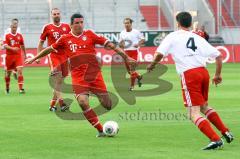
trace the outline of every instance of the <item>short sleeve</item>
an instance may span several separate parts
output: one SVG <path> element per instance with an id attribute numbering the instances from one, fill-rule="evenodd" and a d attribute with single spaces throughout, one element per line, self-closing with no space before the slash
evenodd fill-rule
<path id="1" fill-rule="evenodd" d="M 138 33 L 138 39 L 140 40 L 144 40 L 145 38 L 143 34 L 143 32 L 142 34 L 139 30 Z"/>
<path id="2" fill-rule="evenodd" d="M 47 26 L 45 25 L 42 30 L 42 32 L 40 36 L 40 40 L 43 41 L 45 41 L 47 37 Z"/>
<path id="3" fill-rule="evenodd" d="M 170 51 L 172 41 L 170 35 L 167 35 L 163 40 L 158 48 L 157 48 L 156 52 L 160 54 L 160 53 L 165 56 L 167 56 L 169 53 L 169 49 Z"/>
<path id="4" fill-rule="evenodd" d="M 20 45 L 24 45 L 24 39 L 22 35 L 21 36 Z"/>
<path id="5" fill-rule="evenodd" d="M 205 40 L 206 39 L 201 38 L 201 42 L 200 40 L 202 51 L 201 49 L 200 53 L 203 57 L 210 58 L 214 58 L 218 57 L 221 53 L 214 47 Z"/>
<path id="6" fill-rule="evenodd" d="M 118 42 L 124 41 L 123 40 L 123 32 L 121 32 L 119 36 L 119 38 Z"/>
<path id="7" fill-rule="evenodd" d="M 56 42 L 51 45 L 51 48 L 55 50 L 56 53 L 59 48 L 64 48 L 65 35 L 64 37 L 64 35 L 60 37 Z"/>
<path id="8" fill-rule="evenodd" d="M 108 41 L 109 40 L 104 37 L 99 35 L 98 35 L 95 33 L 91 31 L 92 32 L 92 36 L 95 44 L 103 45 L 104 46 Z"/>
<path id="9" fill-rule="evenodd" d="M 3 46 L 8 45 L 10 45 L 10 42 L 8 37 L 6 33 L 4 36 L 3 42 Z"/>

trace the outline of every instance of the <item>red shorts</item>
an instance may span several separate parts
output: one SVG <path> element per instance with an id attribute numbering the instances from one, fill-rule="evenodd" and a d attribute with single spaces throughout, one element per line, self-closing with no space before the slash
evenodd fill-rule
<path id="1" fill-rule="evenodd" d="M 128 56 L 129 57 L 132 59 L 134 59 L 136 62 L 138 59 L 138 50 L 126 50 L 125 52 Z"/>
<path id="2" fill-rule="evenodd" d="M 209 74 L 207 70 L 203 67 L 198 67 L 200 68 L 196 68 L 185 71 L 181 76 L 182 95 L 183 95 L 184 104 L 186 107 L 191 106 L 203 106 L 208 100 L 209 82 Z"/>
<path id="3" fill-rule="evenodd" d="M 101 72 L 98 73 L 95 78 L 90 80 L 85 78 L 84 76 L 76 76 L 76 74 L 74 75 L 73 71 L 72 74 L 72 82 L 73 90 L 77 98 L 80 94 L 89 94 L 90 92 L 96 95 L 100 94 L 104 94 L 107 93 L 107 89 Z"/>
<path id="4" fill-rule="evenodd" d="M 23 67 L 23 63 L 22 56 L 20 55 L 6 55 L 5 62 L 6 60 L 5 65 L 5 69 L 8 71 L 14 70 L 19 67 Z"/>
<path id="5" fill-rule="evenodd" d="M 51 71 L 51 75 L 54 75 L 58 73 L 62 73 L 60 74 L 64 77 L 68 76 L 69 72 L 68 63 L 68 58 L 65 54 L 61 54 L 51 53 L 52 54 L 48 55 L 48 58 Z"/>

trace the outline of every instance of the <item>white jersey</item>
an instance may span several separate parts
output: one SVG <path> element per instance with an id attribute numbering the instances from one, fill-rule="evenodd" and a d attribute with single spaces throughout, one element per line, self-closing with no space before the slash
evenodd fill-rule
<path id="1" fill-rule="evenodd" d="M 145 39 L 142 33 L 139 31 L 135 29 L 133 29 L 129 32 L 128 32 L 125 30 L 124 30 L 120 33 L 120 37 L 119 42 L 123 41 L 125 42 L 125 46 L 124 50 L 135 50 L 139 49 L 133 46 L 136 45 L 140 42 L 138 41 Z"/>
<path id="2" fill-rule="evenodd" d="M 173 32 L 166 36 L 164 40 L 161 43 L 156 52 L 159 53 L 164 54 L 162 55 L 167 56 L 169 54 L 171 54 L 176 65 L 176 69 L 179 75 L 188 70 L 199 67 L 206 67 L 206 62 L 208 58 L 215 58 L 220 55 L 220 53 L 216 48 L 211 45 L 203 38 L 189 31 L 182 30 L 178 30 L 178 31 Z"/>

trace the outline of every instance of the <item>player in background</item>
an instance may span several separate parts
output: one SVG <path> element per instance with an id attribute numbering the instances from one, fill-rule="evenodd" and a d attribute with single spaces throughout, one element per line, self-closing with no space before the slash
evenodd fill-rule
<path id="1" fill-rule="evenodd" d="M 6 50 L 6 55 L 5 62 L 6 60 L 5 69 L 5 77 L 6 89 L 6 93 L 9 94 L 10 90 L 10 80 L 11 72 L 16 69 L 17 70 L 18 78 L 19 93 L 23 94 L 24 92 L 25 94 L 25 90 L 23 89 L 24 79 L 22 71 L 23 71 L 23 65 L 22 50 L 24 54 L 24 61 L 26 58 L 26 52 L 24 44 L 24 40 L 22 34 L 18 33 L 17 34 L 18 23 L 18 19 L 12 19 L 10 27 L 12 32 L 5 34 L 4 40 L 4 44 L 3 45 Z"/>
<path id="2" fill-rule="evenodd" d="M 84 30 L 84 17 L 80 14 L 73 14 L 71 17 L 71 27 L 72 31 L 68 34 L 63 35 L 62 37 L 50 46 L 40 52 L 41 53 L 32 59 L 28 59 L 25 63 L 29 64 L 55 50 L 63 49 L 68 56 L 70 56 L 68 60 L 70 64 L 72 80 L 72 87 L 79 105 L 82 109 L 84 115 L 91 125 L 97 129 L 99 133 L 98 133 L 97 137 L 101 137 L 105 136 L 102 125 L 93 109 L 89 105 L 89 93 L 95 94 L 98 98 L 101 104 L 108 110 L 110 110 L 112 106 L 112 102 L 107 91 L 105 83 L 103 79 L 98 60 L 97 61 L 95 46 L 96 44 L 103 45 L 105 48 L 113 50 L 117 53 L 122 56 L 126 63 L 128 63 L 128 59 L 123 50 L 119 48 L 116 48 L 114 44 L 110 42 L 105 38 L 96 34 L 90 30 Z"/>
<path id="3" fill-rule="evenodd" d="M 192 32 L 200 36 L 206 40 L 208 41 L 209 37 L 207 33 L 206 35 L 206 32 L 203 31 L 201 26 L 201 28 L 200 29 L 199 24 L 200 23 L 196 22 L 193 24 L 193 28 Z"/>
<path id="4" fill-rule="evenodd" d="M 203 36 L 206 41 L 209 41 L 209 35 L 205 29 L 205 26 L 203 24 L 200 29 L 203 33 Z"/>
<path id="5" fill-rule="evenodd" d="M 131 91 L 134 89 L 135 81 L 137 78 L 138 86 L 141 87 L 142 83 L 141 84 L 142 76 L 136 71 L 138 56 L 139 48 L 144 45 L 145 40 L 143 34 L 139 31 L 133 28 L 132 26 L 133 20 L 129 18 L 125 18 L 124 21 L 125 30 L 123 30 L 120 34 L 119 45 L 120 49 L 121 47 L 131 59 L 132 60 L 128 68 L 127 64 L 126 66 L 127 70 L 130 75 L 130 85 L 129 90 Z"/>
<path id="6" fill-rule="evenodd" d="M 55 106 L 58 100 L 62 112 L 68 109 L 68 107 L 64 102 L 61 93 L 61 87 L 65 77 L 68 75 L 68 66 L 66 62 L 64 65 L 60 65 L 66 61 L 67 57 L 61 49 L 59 49 L 57 54 L 54 50 L 48 55 L 48 59 L 51 71 L 50 75 L 52 76 L 54 80 L 55 86 L 53 89 L 53 96 L 50 102 L 50 105 L 49 110 L 52 111 L 56 111 L 57 107 Z M 47 45 L 49 46 L 56 42 L 62 35 L 67 34 L 71 31 L 70 27 L 69 25 L 65 23 L 61 23 L 61 14 L 59 9 L 58 8 L 54 8 L 51 10 L 51 14 L 53 23 L 48 24 L 44 26 L 41 34 L 40 39 L 37 50 L 38 53 L 42 51 L 44 48 L 43 46 L 45 41 L 47 40 Z M 39 61 L 36 62 L 39 63 Z M 57 66 L 62 66 L 60 67 Z"/>
<path id="7" fill-rule="evenodd" d="M 233 137 L 229 130 L 223 122 L 217 112 L 213 108 L 209 106 L 208 102 L 209 82 L 209 76 L 208 72 L 206 68 L 206 62 L 207 58 L 211 57 L 216 59 L 216 71 L 212 81 L 216 86 L 222 82 L 221 72 L 222 64 L 222 57 L 219 51 L 208 43 L 207 41 L 200 37 L 190 31 L 190 28 L 192 24 L 192 18 L 189 12 L 180 12 L 176 17 L 177 22 L 179 30 L 171 33 L 165 38 L 157 49 L 155 54 L 154 61 L 146 68 L 149 72 L 153 70 L 155 66 L 162 58 L 170 53 L 174 60 L 176 65 L 176 69 L 181 78 L 182 92 L 183 97 L 185 106 L 189 111 L 189 116 L 192 121 L 199 129 L 199 130 L 209 138 L 211 142 L 203 150 L 215 149 L 223 146 L 223 142 L 220 137 L 211 126 L 210 122 L 220 131 L 225 138 L 228 143 L 232 142 Z M 201 114 L 202 113 L 207 118 L 204 118 Z"/>
<path id="8" fill-rule="evenodd" d="M 14 79 L 17 80 L 18 79 L 17 74 L 17 70 L 16 69 L 12 71 Z M 9 33 L 11 32 L 11 28 L 10 27 L 6 29 L 4 33 L 4 36 Z M 18 23 L 19 25 L 19 23 L 18 19 L 13 19 L 13 21 L 12 19 L 13 23 Z M 17 33 L 21 33 L 21 29 L 20 28 L 18 24 Z M 11 23 L 12 23 L 12 22 L 11 21 Z M 6 71 L 6 70 L 5 69 L 5 71 Z"/>

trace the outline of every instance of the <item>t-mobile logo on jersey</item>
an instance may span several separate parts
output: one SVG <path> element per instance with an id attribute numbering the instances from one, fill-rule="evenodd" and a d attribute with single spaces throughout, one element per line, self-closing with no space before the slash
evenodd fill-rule
<path id="1" fill-rule="evenodd" d="M 77 48 L 77 44 L 70 44 L 70 49 L 72 52 L 76 52 Z"/>
<path id="2" fill-rule="evenodd" d="M 53 36 L 56 40 L 60 38 L 60 34 L 57 32 L 53 32 Z"/>

